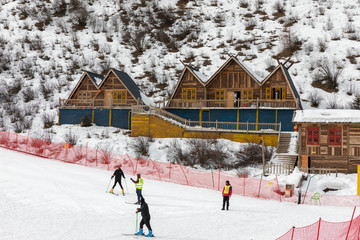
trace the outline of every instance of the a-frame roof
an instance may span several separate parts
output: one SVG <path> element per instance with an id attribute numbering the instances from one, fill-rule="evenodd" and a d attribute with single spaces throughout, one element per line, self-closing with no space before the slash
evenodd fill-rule
<path id="1" fill-rule="evenodd" d="M 207 81 L 207 77 L 204 75 L 198 70 L 193 67 L 188 65 L 184 65 L 184 68 L 181 75 L 180 76 L 176 86 L 175 87 L 173 92 L 170 98 L 170 99 L 174 99 L 173 98 L 179 87 L 184 75 L 186 71 L 189 71 L 201 85 L 205 87 L 205 85 Z"/>
<path id="2" fill-rule="evenodd" d="M 209 85 L 221 72 L 231 61 L 235 61 L 247 74 L 249 74 L 252 79 L 259 85 L 261 85 L 262 78 L 259 76 L 249 68 L 246 64 L 241 61 L 240 61 L 234 56 L 230 56 L 230 58 L 214 73 L 207 82 L 206 85 Z"/>
<path id="3" fill-rule="evenodd" d="M 76 85 L 68 98 L 69 99 L 71 99 L 75 93 L 78 88 L 85 79 L 87 75 L 89 77 L 96 88 L 98 89 L 100 87 L 98 87 L 100 83 L 104 78 L 103 76 L 98 74 L 87 71 L 85 71 Z"/>
<path id="4" fill-rule="evenodd" d="M 263 85 L 273 76 L 280 68 L 283 73 L 285 77 L 286 82 L 289 84 L 291 91 L 295 99 L 299 99 L 299 106 L 301 110 L 302 108 L 302 106 L 300 96 L 297 91 L 295 86 L 289 73 L 287 68 L 281 63 L 264 79 L 264 81 L 260 84 Z"/>
<path id="5" fill-rule="evenodd" d="M 99 86 L 99 90 L 100 89 L 106 81 L 106 80 L 112 71 L 113 72 L 123 84 L 125 87 L 130 93 L 134 99 L 136 99 L 140 100 L 143 104 L 148 105 L 155 105 L 152 100 L 151 100 L 142 92 L 138 86 L 134 81 L 127 73 L 111 68 L 107 74 L 105 78 L 104 78 Z"/>

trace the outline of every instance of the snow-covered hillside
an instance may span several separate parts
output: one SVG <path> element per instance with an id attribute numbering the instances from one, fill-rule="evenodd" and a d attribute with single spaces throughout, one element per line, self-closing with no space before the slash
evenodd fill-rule
<path id="1" fill-rule="evenodd" d="M 122 233 L 133 233 L 135 229 L 135 213 L 137 206 L 125 202 L 135 202 L 136 198 L 134 186 L 129 179 L 129 175 L 125 172 L 128 191 L 125 197 L 112 195 L 105 192 L 112 172 L 54 161 L 17 153 L 0 148 L 0 235 L 3 240 L 71 239 L 90 240 L 133 239 L 133 236 L 123 236 Z M 286 232 L 293 226 L 300 227 L 315 223 L 321 216 L 322 220 L 337 222 L 350 220 L 353 209 L 348 207 L 333 207 L 302 205 L 244 197 L 235 195 L 231 197 L 229 211 L 220 211 L 222 200 L 221 193 L 216 191 L 161 182 L 144 179 L 144 185 L 143 194 L 149 205 L 153 232 L 159 239 L 224 239 L 261 240 L 274 239 Z M 118 186 L 114 192 L 120 192 Z"/>
<path id="2" fill-rule="evenodd" d="M 173 89 L 183 67 L 180 60 L 199 68 L 204 75 L 209 76 L 232 54 L 243 60 L 260 76 L 266 76 L 277 63 L 275 58 L 283 61 L 289 57 L 295 64 L 289 69 L 306 109 L 313 105 L 314 97 L 320 108 L 338 108 L 349 107 L 359 89 L 359 64 L 357 59 L 360 55 L 359 14 L 359 0 L 306 0 L 302 1 L 288 0 L 214 0 L 210 1 L 168 0 L 147 1 L 143 0 L 109 0 L 105 1 L 81 0 L 0 0 L 0 6 L 0 128 L 6 129 L 10 127 L 19 132 L 42 125 L 44 117 L 54 121 L 59 98 L 66 98 L 79 79 L 83 70 L 88 70 L 99 74 L 111 67 L 126 71 L 155 102 L 169 96 Z M 339 73 L 338 86 L 333 93 L 324 91 L 324 72 L 321 66 L 330 71 L 330 76 Z M 329 63 L 320 66 L 318 62 Z"/>

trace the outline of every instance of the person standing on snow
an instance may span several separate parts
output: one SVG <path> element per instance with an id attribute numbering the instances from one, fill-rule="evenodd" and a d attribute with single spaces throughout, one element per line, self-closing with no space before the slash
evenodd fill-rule
<path id="1" fill-rule="evenodd" d="M 136 235 L 143 235 L 143 229 L 144 223 L 150 232 L 145 236 L 148 237 L 153 237 L 151 225 L 150 227 L 150 215 L 149 211 L 148 204 L 146 203 L 144 198 L 141 198 L 141 207 L 137 209 L 136 213 L 141 212 L 142 219 L 140 223 L 139 232 L 136 233 Z"/>
<path id="2" fill-rule="evenodd" d="M 226 182 L 222 192 L 223 198 L 223 205 L 221 210 L 225 210 L 225 202 L 226 204 L 226 210 L 228 210 L 229 206 L 229 200 L 232 194 L 232 187 L 227 179 Z"/>
<path id="3" fill-rule="evenodd" d="M 143 199 L 142 192 L 143 183 L 143 179 L 142 179 L 140 174 L 138 172 L 137 176 L 137 180 L 136 181 L 131 178 L 130 178 L 133 182 L 134 184 L 135 182 L 136 192 L 138 200 L 135 204 L 139 204 L 141 203 L 141 199 Z"/>
<path id="4" fill-rule="evenodd" d="M 120 186 L 122 190 L 122 194 L 125 196 L 123 187 L 121 182 L 121 178 L 122 176 L 125 180 L 125 178 L 124 174 L 121 168 L 120 169 L 120 165 L 117 165 L 113 167 L 116 168 L 117 168 L 111 177 L 111 179 L 113 179 L 115 175 L 115 181 L 113 186 L 110 192 L 110 193 L 114 193 L 113 191 L 117 183 L 119 183 Z"/>

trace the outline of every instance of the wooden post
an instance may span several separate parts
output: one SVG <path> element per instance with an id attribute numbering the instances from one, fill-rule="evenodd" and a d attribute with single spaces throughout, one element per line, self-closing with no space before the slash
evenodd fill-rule
<path id="1" fill-rule="evenodd" d="M 220 188 L 220 186 L 219 188 L 220 184 L 220 169 L 221 167 L 219 162 L 219 171 L 218 184 L 218 192 Z"/>
<path id="2" fill-rule="evenodd" d="M 349 226 L 346 236 L 345 240 L 347 240 L 349 235 L 350 230 L 353 220 L 356 208 L 356 207 L 355 205 L 353 212 L 351 220 L 349 224 Z"/>
<path id="3" fill-rule="evenodd" d="M 216 132 L 218 129 L 218 120 L 216 120 Z"/>
<path id="4" fill-rule="evenodd" d="M 265 177 L 265 160 L 264 145 L 264 136 L 262 140 L 261 139 L 262 145 L 262 156 L 263 170 L 263 174 Z"/>
<path id="5" fill-rule="evenodd" d="M 245 196 L 245 187 L 246 189 L 245 185 L 246 187 L 245 176 L 246 176 L 245 173 L 245 168 L 244 170 L 244 174 L 243 172 L 244 180 L 244 187 L 243 196 Z"/>
<path id="6" fill-rule="evenodd" d="M 86 145 L 86 150 L 85 163 L 85 167 L 87 165 L 88 157 L 88 142 Z"/>
<path id="7" fill-rule="evenodd" d="M 292 231 L 291 240 L 293 240 L 295 228 L 295 226 L 293 226 Z"/>
<path id="8" fill-rule="evenodd" d="M 319 218 L 319 222 L 317 236 L 317 240 L 319 240 L 320 229 L 321 219 L 322 218 Z"/>

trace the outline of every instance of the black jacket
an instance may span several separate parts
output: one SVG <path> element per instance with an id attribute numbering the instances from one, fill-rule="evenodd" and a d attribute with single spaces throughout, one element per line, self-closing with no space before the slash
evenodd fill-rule
<path id="1" fill-rule="evenodd" d="M 143 219 L 150 219 L 150 217 L 149 208 L 147 203 L 143 201 L 141 201 L 141 207 L 137 210 L 142 213 L 141 214 L 141 215 Z"/>
<path id="2" fill-rule="evenodd" d="M 113 175 L 114 177 L 115 175 L 115 180 L 121 180 L 121 177 L 124 177 L 125 178 L 123 171 L 119 168 L 117 169 L 116 169 Z"/>

